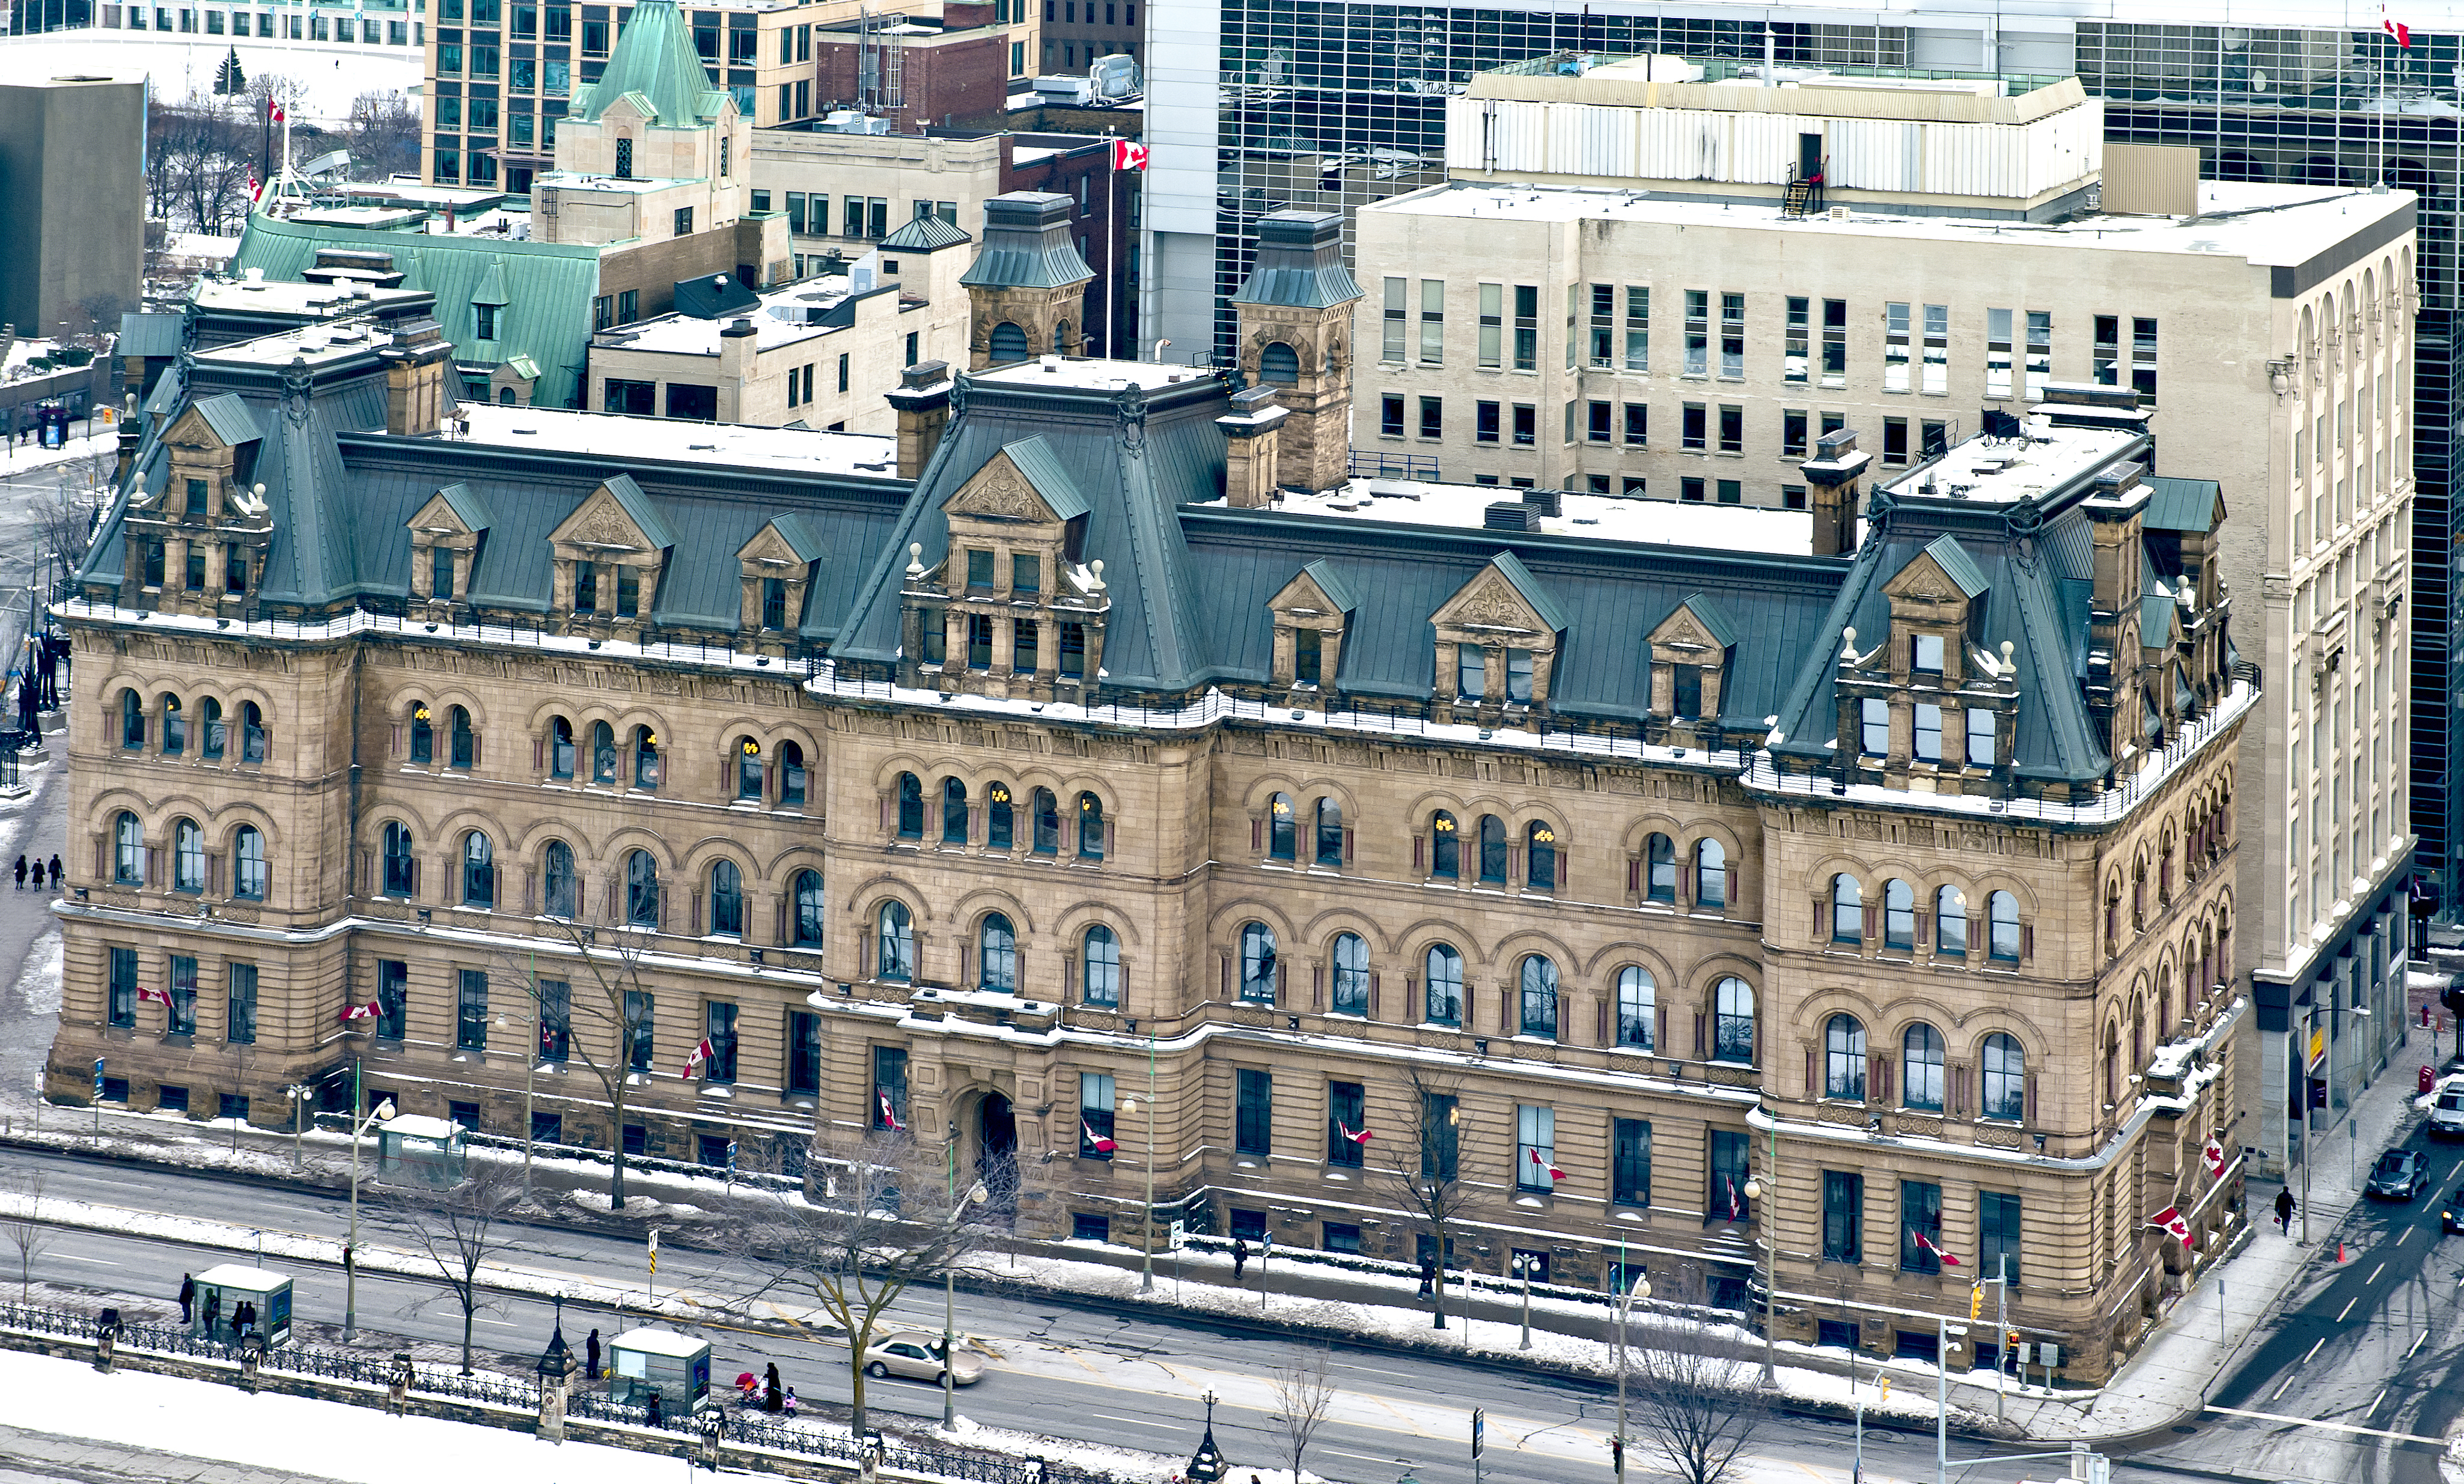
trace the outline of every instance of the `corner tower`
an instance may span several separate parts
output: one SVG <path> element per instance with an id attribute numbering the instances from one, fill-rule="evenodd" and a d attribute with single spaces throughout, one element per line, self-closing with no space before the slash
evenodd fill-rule
<path id="1" fill-rule="evenodd" d="M 1349 345 L 1353 306 L 1364 294 L 1342 260 L 1340 214 L 1285 210 L 1262 218 L 1253 270 L 1233 296 L 1239 326 L 1239 365 L 1247 383 L 1274 387 L 1289 415 L 1282 426 L 1275 480 L 1279 486 L 1317 491 L 1334 487 L 1348 471 L 1352 370 Z"/>
<path id="2" fill-rule="evenodd" d="M 959 281 L 969 292 L 971 311 L 969 364 L 971 371 L 1028 360 L 1045 354 L 1076 355 L 1080 351 L 1084 288 L 1094 274 L 1071 238 L 1072 202 L 1068 195 L 1046 192 L 1013 192 L 986 200 L 982 250 Z"/>

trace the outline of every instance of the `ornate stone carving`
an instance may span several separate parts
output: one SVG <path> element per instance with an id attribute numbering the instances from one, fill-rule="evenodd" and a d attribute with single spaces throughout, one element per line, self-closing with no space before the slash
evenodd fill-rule
<path id="1" fill-rule="evenodd" d="M 1035 522 L 1051 522 L 1053 514 L 1006 457 L 998 457 L 944 505 L 945 513 Z"/>
<path id="2" fill-rule="evenodd" d="M 1476 582 L 1472 589 L 1457 601 L 1449 617 L 1453 622 L 1489 627 L 1531 628 L 1536 622 L 1528 605 L 1504 576 L 1492 570 Z"/>

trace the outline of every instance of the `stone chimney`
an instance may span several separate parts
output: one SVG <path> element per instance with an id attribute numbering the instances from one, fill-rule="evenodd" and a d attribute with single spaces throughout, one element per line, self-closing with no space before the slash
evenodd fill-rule
<path id="1" fill-rule="evenodd" d="M 1278 388 L 1256 385 L 1232 397 L 1233 412 L 1215 420 L 1227 438 L 1224 493 L 1228 507 L 1239 509 L 1264 508 L 1273 504 L 1282 428 L 1289 411 L 1277 404 Z"/>
<path id="2" fill-rule="evenodd" d="M 1351 334 L 1353 306 L 1364 294 L 1342 260 L 1342 218 L 1338 213 L 1282 210 L 1262 217 L 1252 272 L 1232 297 L 1239 322 L 1239 366 L 1247 384 L 1276 387 L 1290 420 L 1281 434 L 1276 484 L 1317 491 L 1337 486 L 1349 472 L 1352 376 Z"/>
<path id="3" fill-rule="evenodd" d="M 1075 246 L 1073 198 L 1057 192 L 1011 192 L 985 201 L 982 250 L 959 280 L 971 295 L 970 370 L 1031 360 L 1046 354 L 1076 356 L 1082 344 L 1084 289 L 1094 273 Z"/>
<path id="4" fill-rule="evenodd" d="M 907 367 L 902 373 L 900 386 L 886 395 L 896 414 L 897 464 L 899 477 L 912 482 L 917 479 L 936 449 L 947 424 L 954 383 L 945 361 L 930 360 Z"/>
<path id="5" fill-rule="evenodd" d="M 1801 464 L 1798 470 L 1813 488 L 1811 493 L 1813 526 L 1812 555 L 1818 556 L 1849 556 L 1857 544 L 1857 522 L 1861 502 L 1861 478 L 1871 455 L 1856 448 L 1857 432 L 1845 427 L 1819 435 L 1815 457 Z"/>
<path id="6" fill-rule="evenodd" d="M 451 367 L 452 345 L 443 338 L 440 326 L 431 317 L 406 322 L 396 330 L 391 344 L 379 349 L 377 356 L 385 367 L 387 401 L 386 431 L 393 436 L 434 434 L 457 399 L 448 399 L 447 379 Z"/>
<path id="7" fill-rule="evenodd" d="M 743 421 L 746 388 L 756 380 L 758 357 L 758 329 L 751 318 L 738 316 L 721 330 L 718 359 L 717 422 L 736 423 Z"/>

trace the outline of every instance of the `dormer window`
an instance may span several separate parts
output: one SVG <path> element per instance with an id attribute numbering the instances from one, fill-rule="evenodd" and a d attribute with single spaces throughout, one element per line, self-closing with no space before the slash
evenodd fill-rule
<path id="1" fill-rule="evenodd" d="M 615 142 L 615 179 L 627 180 L 632 178 L 633 153 L 632 142 L 629 139 L 620 138 Z"/>
<path id="2" fill-rule="evenodd" d="M 1347 626 L 1356 601 L 1351 584 L 1331 563 L 1322 559 L 1309 561 L 1267 601 L 1272 631 L 1271 680 L 1275 686 L 1291 687 L 1293 705 L 1314 705 L 1313 694 L 1331 690 L 1339 683 Z"/>
<path id="3" fill-rule="evenodd" d="M 947 556 L 928 567 L 922 541 L 912 542 L 902 593 L 902 649 L 907 666 L 937 667 L 939 685 L 983 694 L 1045 700 L 1102 676 L 1102 624 L 1111 605 L 1101 560 L 1086 560 L 1083 548 L 1091 509 L 1052 448 L 1039 436 L 1005 445 L 939 506 L 947 521 Z"/>
<path id="4" fill-rule="evenodd" d="M 1941 675 L 1945 667 L 1945 639 L 1939 634 L 1920 633 L 1912 636 L 1912 668 L 1919 674 Z"/>
<path id="5" fill-rule="evenodd" d="M 1508 647 L 1506 652 L 1507 699 L 1511 703 L 1529 704 L 1532 698 L 1534 664 L 1531 649 Z"/>
<path id="6" fill-rule="evenodd" d="M 493 340 L 497 338 L 497 322 L 501 306 L 490 304 L 473 304 L 475 338 L 482 340 Z"/>
<path id="7" fill-rule="evenodd" d="M 454 554 L 451 547 L 439 545 L 430 548 L 431 565 L 429 589 L 431 598 L 442 600 L 450 600 L 455 597 L 454 565 Z"/>
<path id="8" fill-rule="evenodd" d="M 1019 552 L 1011 556 L 1013 593 L 1030 595 L 1041 592 L 1041 556 L 1036 553 Z"/>
<path id="9" fill-rule="evenodd" d="M 595 614 L 598 610 L 598 588 L 597 564 L 590 562 L 577 562 L 575 569 L 573 610 L 576 614 Z"/>
<path id="10" fill-rule="evenodd" d="M 628 565 L 618 566 L 616 580 L 616 617 L 628 619 L 637 617 L 640 604 L 640 580 L 638 569 Z"/>
<path id="11" fill-rule="evenodd" d="M 1321 683 L 1322 658 L 1322 643 L 1318 631 L 1313 628 L 1303 628 L 1295 630 L 1293 675 L 1295 684 L 1314 686 Z"/>
<path id="12" fill-rule="evenodd" d="M 1865 698 L 1861 703 L 1860 750 L 1865 756 L 1879 758 L 1888 756 L 1890 745 L 1890 709 L 1888 701 L 1878 698 Z"/>
<path id="13" fill-rule="evenodd" d="M 1477 701 L 1485 699 L 1485 650 L 1478 644 L 1461 644 L 1456 646 L 1458 661 L 1457 694 L 1464 701 Z"/>
<path id="14" fill-rule="evenodd" d="M 760 626 L 767 631 L 782 631 L 786 625 L 786 583 L 782 578 L 767 578 L 762 579 L 761 610 Z"/>
<path id="15" fill-rule="evenodd" d="M 1672 666 L 1673 687 L 1672 715 L 1677 719 L 1691 720 L 1701 717 L 1703 703 L 1703 667 L 1690 665 Z"/>
<path id="16" fill-rule="evenodd" d="M 967 587 L 971 591 L 990 591 L 994 588 L 995 553 L 988 549 L 969 549 L 966 554 Z"/>

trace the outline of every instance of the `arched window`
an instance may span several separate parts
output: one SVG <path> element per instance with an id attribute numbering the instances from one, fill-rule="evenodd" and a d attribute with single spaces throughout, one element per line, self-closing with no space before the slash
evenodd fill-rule
<path id="1" fill-rule="evenodd" d="M 1622 1047 L 1646 1051 L 1654 1049 L 1656 1041 L 1656 984 L 1651 974 L 1639 966 L 1628 966 L 1619 971 L 1617 985 L 1616 1045 Z"/>
<path id="2" fill-rule="evenodd" d="M 989 363 L 997 365 L 1027 360 L 1030 354 L 1028 338 L 1024 331 L 1013 322 L 1003 321 L 993 327 L 988 339 Z"/>
<path id="3" fill-rule="evenodd" d="M 807 784 L 807 771 L 800 744 L 791 740 L 780 743 L 779 754 L 780 793 L 779 801 L 780 807 L 801 809 L 806 801 Z"/>
<path id="4" fill-rule="evenodd" d="M 570 720 L 560 716 L 552 719 L 550 746 L 549 770 L 552 778 L 572 779 L 575 772 L 575 737 Z"/>
<path id="5" fill-rule="evenodd" d="M 634 850 L 628 854 L 626 863 L 627 922 L 634 927 L 656 928 L 660 924 L 660 905 L 656 862 L 646 850 Z"/>
<path id="6" fill-rule="evenodd" d="M 1293 802 L 1287 795 L 1275 792 L 1268 800 L 1268 855 L 1271 860 L 1295 861 L 1297 857 L 1296 842 L 1296 826 Z"/>
<path id="7" fill-rule="evenodd" d="M 262 764 L 266 759 L 269 740 L 262 710 L 255 702 L 247 702 L 242 705 L 242 762 L 248 764 Z"/>
<path id="8" fill-rule="evenodd" d="M 1265 346 L 1260 359 L 1259 375 L 1262 383 L 1286 386 L 1296 385 L 1299 374 L 1299 360 L 1296 350 L 1290 344 L 1278 340 Z"/>
<path id="9" fill-rule="evenodd" d="M 548 917 L 570 921 L 578 917 L 579 883 L 571 848 L 562 840 L 550 840 L 544 853 L 543 913 Z"/>
<path id="10" fill-rule="evenodd" d="M 1994 891 L 1989 895 L 1989 957 L 1994 961 L 2015 963 L 2020 959 L 2022 935 L 2016 898 L 2009 891 Z"/>
<path id="11" fill-rule="evenodd" d="M 1339 867 L 1343 862 L 1343 820 L 1341 801 L 1331 797 L 1319 797 L 1314 805 L 1314 862 L 1319 865 Z"/>
<path id="12" fill-rule="evenodd" d="M 1695 849 L 1695 906 L 1712 909 L 1725 909 L 1727 895 L 1727 866 L 1725 847 L 1718 840 L 1706 837 L 1698 840 Z"/>
<path id="13" fill-rule="evenodd" d="M 1080 794 L 1078 800 L 1079 836 L 1078 855 L 1081 860 L 1099 861 L 1104 859 L 1107 840 L 1107 826 L 1101 799 L 1091 792 Z"/>
<path id="14" fill-rule="evenodd" d="M 1505 825 L 1497 816 L 1482 816 L 1479 824 L 1479 881 L 1484 884 L 1504 884 L 1507 876 L 1507 839 Z"/>
<path id="15" fill-rule="evenodd" d="M 711 873 L 709 931 L 711 935 L 741 937 L 743 932 L 744 904 L 740 870 L 733 862 L 721 860 L 714 863 Z"/>
<path id="16" fill-rule="evenodd" d="M 1943 955 L 1964 956 L 1967 950 L 1968 930 L 1966 899 L 1963 891 L 1954 885 L 1945 885 L 1937 889 L 1935 900 L 1937 951 Z"/>
<path id="17" fill-rule="evenodd" d="M 1031 851 L 1036 854 L 1053 856 L 1058 854 L 1061 831 L 1060 818 L 1056 795 L 1049 789 L 1039 788 L 1033 791 L 1030 800 L 1031 825 Z"/>
<path id="18" fill-rule="evenodd" d="M 912 914 L 903 903 L 892 901 L 883 904 L 878 915 L 878 977 L 885 981 L 905 983 L 912 980 L 914 969 L 914 948 Z"/>
<path id="19" fill-rule="evenodd" d="M 1854 876 L 1843 873 L 1832 878 L 1832 942 L 1858 946 L 1863 942 L 1863 919 L 1860 884 Z"/>
<path id="20" fill-rule="evenodd" d="M 611 725 L 603 720 L 593 723 L 591 730 L 591 779 L 596 784 L 611 786 L 618 781 L 619 764 L 615 734 Z"/>
<path id="21" fill-rule="evenodd" d="M 1084 938 L 1082 991 L 1085 1004 L 1117 1008 L 1121 995 L 1121 971 L 1118 941 L 1112 929 L 1100 924 L 1088 928 Z"/>
<path id="22" fill-rule="evenodd" d="M 172 831 L 174 849 L 173 889 L 186 892 L 200 892 L 204 891 L 207 867 L 203 831 L 193 820 L 185 818 L 175 820 Z"/>
<path id="23" fill-rule="evenodd" d="M 1456 818 L 1448 811 L 1440 810 L 1433 813 L 1430 822 L 1431 872 L 1432 877 L 1451 880 L 1459 879 L 1461 847 L 1460 831 Z"/>
<path id="24" fill-rule="evenodd" d="M 637 726 L 633 733 L 633 788 L 646 791 L 654 791 L 659 787 L 661 767 L 657 733 L 649 726 Z"/>
<path id="25" fill-rule="evenodd" d="M 1893 879 L 1886 882 L 1884 893 L 1884 947 L 1891 949 L 1912 949 L 1915 942 L 1915 899 L 1913 889 L 1904 881 Z"/>
<path id="26" fill-rule="evenodd" d="M 739 800 L 760 801 L 764 797 L 763 767 L 759 741 L 751 736 L 743 736 L 738 739 L 736 750 L 737 756 L 736 797 Z M 963 789 L 960 799 L 963 805 Z"/>
<path id="27" fill-rule="evenodd" d="M 187 735 L 187 722 L 177 695 L 166 693 L 160 699 L 164 719 L 164 740 L 163 751 L 165 755 L 178 755 L 185 753 Z"/>
<path id="28" fill-rule="evenodd" d="M 1754 991 L 1742 977 L 1723 977 L 1715 987 L 1714 1059 L 1750 1064 L 1754 1059 L 1755 1045 Z"/>
<path id="29" fill-rule="evenodd" d="M 411 832 L 407 825 L 399 821 L 388 821 L 383 833 L 383 895 L 407 898 L 415 893 L 416 886 L 416 867 Z"/>
<path id="30" fill-rule="evenodd" d="M 114 854 L 113 880 L 116 884 L 138 885 L 143 884 L 143 855 L 142 824 L 133 813 L 122 811 L 116 817 L 114 824 Z"/>
<path id="31" fill-rule="evenodd" d="M 1520 1034 L 1555 1038 L 1558 1027 L 1558 976 L 1556 967 L 1546 955 L 1531 954 L 1524 957 L 1520 966 Z"/>
<path id="32" fill-rule="evenodd" d="M 1534 890 L 1552 891 L 1556 889 L 1558 862 L 1555 831 L 1548 821 L 1535 819 L 1527 824 L 1527 885 Z"/>
<path id="33" fill-rule="evenodd" d="M 468 771 L 475 765 L 476 742 L 471 715 L 465 708 L 457 705 L 449 709 L 449 725 L 450 767 Z"/>
<path id="34" fill-rule="evenodd" d="M 1862 1102 L 1866 1092 L 1866 1034 L 1860 1022 L 1850 1015 L 1833 1015 L 1825 1025 L 1824 1098 Z"/>
<path id="35" fill-rule="evenodd" d="M 126 750 L 142 750 L 145 740 L 145 723 L 143 704 L 138 693 L 131 689 L 121 692 L 120 706 L 121 747 Z"/>
<path id="36" fill-rule="evenodd" d="M 2016 1038 L 2005 1033 L 1994 1033 L 1984 1039 L 1981 1116 L 1988 1119 L 2020 1122 L 2025 1119 L 2025 1054 Z"/>
<path id="37" fill-rule="evenodd" d="M 1369 956 L 1365 940 L 1356 934 L 1343 933 L 1334 940 L 1332 954 L 1332 982 L 1331 1009 L 1333 1014 L 1366 1016 L 1369 1013 Z"/>
<path id="38" fill-rule="evenodd" d="M 1002 914 L 993 912 L 984 918 L 979 932 L 980 988 L 986 992 L 1015 993 L 1019 985 L 1015 931 L 1009 920 Z"/>
<path id="39" fill-rule="evenodd" d="M 898 775 L 896 789 L 897 834 L 900 839 L 920 840 L 923 830 L 923 804 L 920 779 L 911 772 Z"/>
<path id="40" fill-rule="evenodd" d="M 426 765 L 433 762 L 434 735 L 430 709 L 425 702 L 414 703 L 411 714 L 409 737 L 408 760 L 414 765 Z"/>
<path id="41" fill-rule="evenodd" d="M 1461 1025 L 1463 1011 L 1463 961 L 1459 952 L 1448 945 L 1440 944 L 1429 947 L 1425 959 L 1425 1018 L 1432 1024 L 1457 1026 Z"/>
<path id="42" fill-rule="evenodd" d="M 968 839 L 969 821 L 965 781 L 955 776 L 947 776 L 941 786 L 941 817 L 940 839 L 944 844 L 965 844 Z"/>
<path id="43" fill-rule="evenodd" d="M 1938 1112 L 1944 1108 L 1944 1039 L 1931 1025 L 1923 1022 L 1911 1026 L 1903 1033 L 1903 1097 L 1904 1105 L 1910 1109 Z"/>
<path id="44" fill-rule="evenodd" d="M 994 781 L 986 787 L 986 844 L 989 849 L 1007 851 L 1013 847 L 1015 831 L 1015 812 L 1011 789 L 1005 782 Z"/>
<path id="45" fill-rule="evenodd" d="M 462 856 L 462 902 L 465 906 L 492 908 L 495 902 L 495 873 L 493 861 L 493 846 L 488 835 L 473 830 L 465 836 Z"/>
<path id="46" fill-rule="evenodd" d="M 241 825 L 234 835 L 234 898 L 248 901 L 262 901 L 267 898 L 270 886 L 270 872 L 263 834 L 253 826 Z"/>
<path id="47" fill-rule="evenodd" d="M 822 875 L 815 870 L 799 871 L 793 880 L 793 914 L 791 922 L 791 943 L 797 947 L 820 947 L 824 942 L 825 900 Z"/>
<path id="48" fill-rule="evenodd" d="M 1648 901 L 1673 904 L 1676 899 L 1678 875 L 1674 842 L 1668 835 L 1654 833 L 1646 840 L 1646 870 L 1645 894 Z"/>
<path id="49" fill-rule="evenodd" d="M 220 759 L 225 755 L 227 741 L 227 727 L 221 703 L 209 696 L 201 703 L 202 726 L 202 756 L 210 759 Z"/>
<path id="50" fill-rule="evenodd" d="M 1246 1001 L 1273 1004 L 1276 998 L 1278 963 L 1276 939 L 1272 929 L 1262 923 L 1250 922 L 1242 927 L 1240 938 L 1240 997 Z"/>

